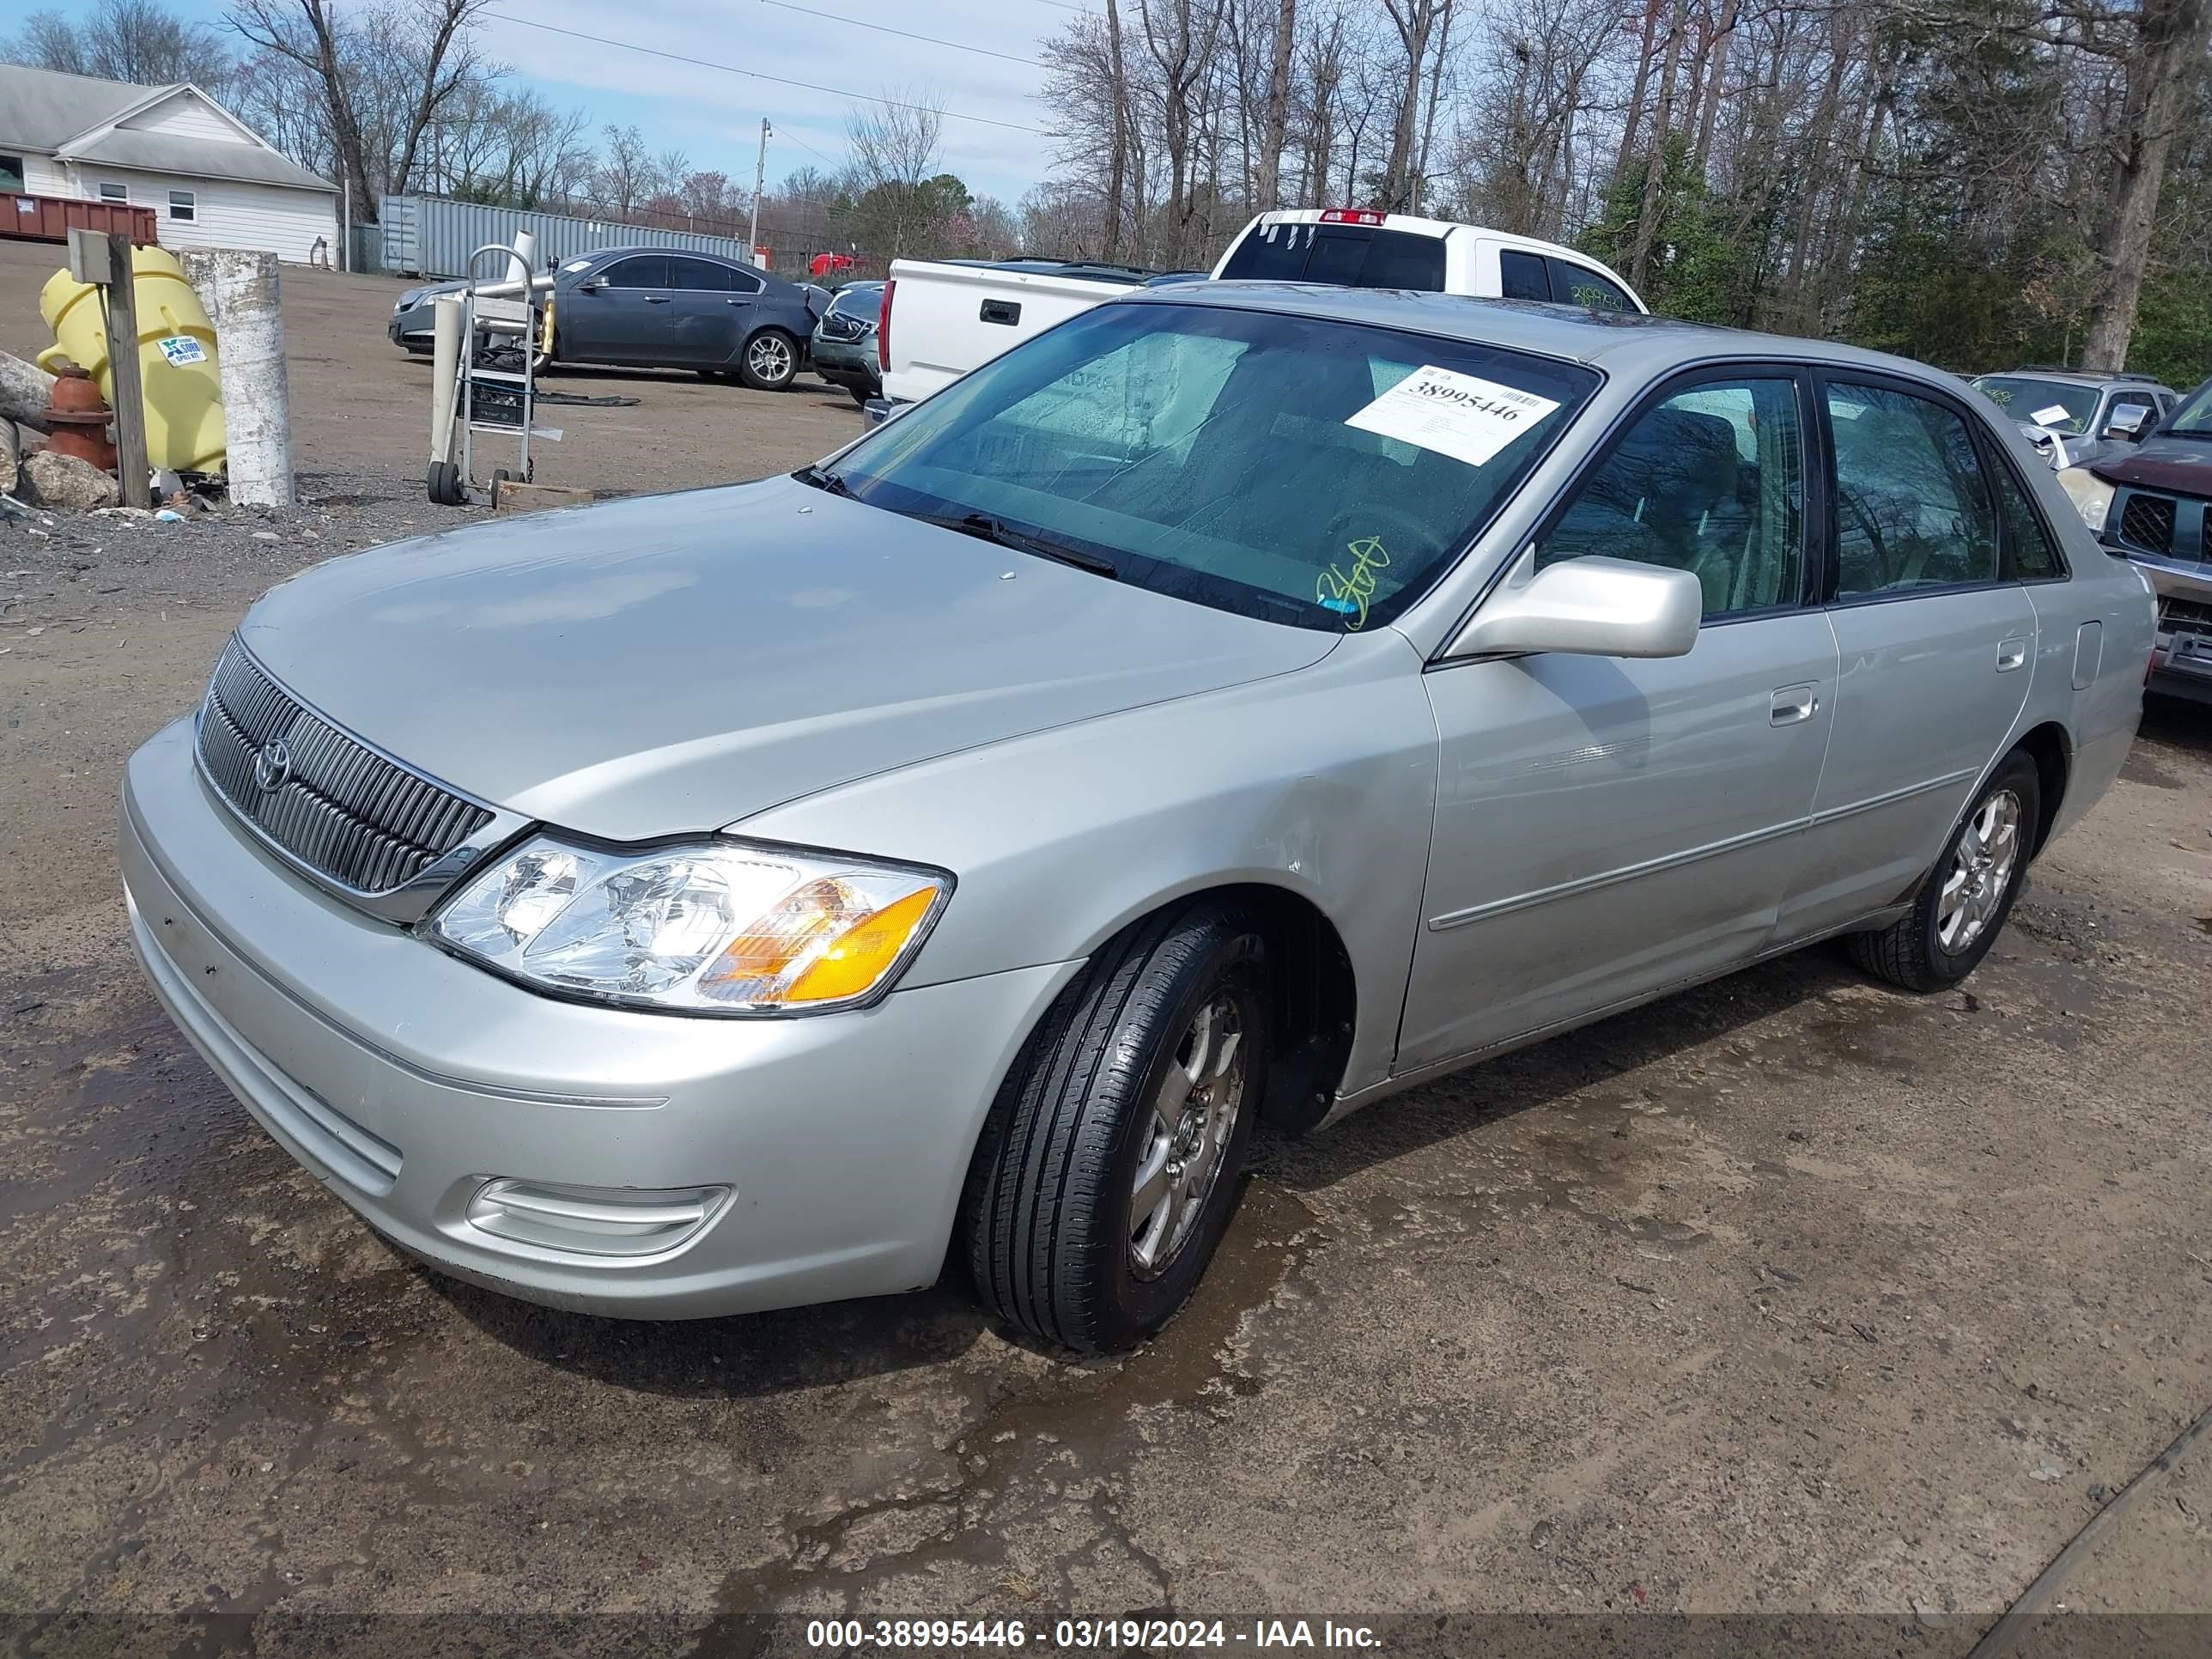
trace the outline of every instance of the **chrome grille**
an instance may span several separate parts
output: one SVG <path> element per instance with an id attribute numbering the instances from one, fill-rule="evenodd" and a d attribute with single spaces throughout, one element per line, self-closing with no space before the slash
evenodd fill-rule
<path id="1" fill-rule="evenodd" d="M 2177 502 L 2170 497 L 2130 493 L 2123 505 L 2119 526 L 2121 538 L 2130 544 L 2154 553 L 2166 554 L 2172 550 L 2175 527 Z"/>
<path id="2" fill-rule="evenodd" d="M 197 740 L 202 769 L 226 802 L 266 840 L 308 869 L 351 892 L 374 896 L 398 890 L 491 822 L 493 812 L 380 756 L 331 725 L 284 691 L 234 639 L 218 664 L 202 707 Z"/>

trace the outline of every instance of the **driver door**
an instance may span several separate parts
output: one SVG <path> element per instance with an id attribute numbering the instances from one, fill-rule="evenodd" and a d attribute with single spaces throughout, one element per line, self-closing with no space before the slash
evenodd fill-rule
<path id="1" fill-rule="evenodd" d="M 576 362 L 620 365 L 655 365 L 665 362 L 674 326 L 667 256 L 641 253 L 616 260 L 580 284 L 572 296 L 564 296 L 556 320 L 564 359 Z"/>
<path id="2" fill-rule="evenodd" d="M 1535 539 L 1538 565 L 1599 554 L 1692 571 L 1705 590 L 1704 619 L 1694 648 L 1680 659 L 1628 659 L 1549 653 L 1439 665 L 1425 677 L 1441 737 L 1440 770 L 1424 909 L 1399 1045 L 1398 1071 L 1455 1060 L 1644 997 L 1754 957 L 1769 941 L 1796 868 L 1829 738 L 1838 650 L 1826 615 L 1808 602 L 1808 494 L 1820 487 L 1808 460 L 1808 385 L 1792 368 L 1734 366 L 1669 382 L 1624 428 Z"/>

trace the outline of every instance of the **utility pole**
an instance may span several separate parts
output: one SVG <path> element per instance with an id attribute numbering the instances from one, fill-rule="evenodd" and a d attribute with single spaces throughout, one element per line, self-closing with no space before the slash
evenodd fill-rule
<path id="1" fill-rule="evenodd" d="M 759 246 L 758 234 L 760 198 L 764 185 L 765 146 L 773 131 L 769 121 L 764 117 L 762 121 L 757 165 L 755 188 L 752 196 L 748 246 L 748 259 L 755 258 Z"/>

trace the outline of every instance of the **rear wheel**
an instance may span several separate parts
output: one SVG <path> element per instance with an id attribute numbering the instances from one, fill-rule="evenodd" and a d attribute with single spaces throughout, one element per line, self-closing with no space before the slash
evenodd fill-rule
<path id="1" fill-rule="evenodd" d="M 848 386 L 848 390 L 856 406 L 865 407 L 872 394 L 864 388 L 858 386 Z"/>
<path id="2" fill-rule="evenodd" d="M 748 339 L 739 356 L 738 376 L 744 385 L 757 390 L 780 391 L 789 386 L 799 370 L 799 349 L 793 337 L 779 330 L 767 329 Z"/>
<path id="3" fill-rule="evenodd" d="M 1237 1201 L 1238 1176 L 1266 1080 L 1271 1043 L 1265 945 L 1253 918 L 1233 907 L 1203 902 L 1137 924 L 1101 950 L 1047 1015 L 1003 1089 L 975 1155 L 963 1208 L 970 1273 L 980 1297 L 1008 1321 L 1047 1340 L 1080 1352 L 1126 1348 L 1158 1332 L 1188 1297 L 1211 1258 Z"/>
<path id="4" fill-rule="evenodd" d="M 1946 988 L 1965 978 L 1987 953 L 2007 919 L 2024 880 L 2030 843 L 2039 817 L 2040 777 L 2032 758 L 2015 750 L 1983 787 L 1903 918 L 1880 932 L 1850 935 L 1845 944 L 1862 969 L 1902 988 L 1920 992 Z"/>

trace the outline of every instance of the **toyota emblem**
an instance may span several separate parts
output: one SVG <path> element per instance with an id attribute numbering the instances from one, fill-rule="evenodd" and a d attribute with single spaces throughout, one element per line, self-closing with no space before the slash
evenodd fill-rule
<path id="1" fill-rule="evenodd" d="M 277 738 L 263 746 L 256 755 L 253 764 L 253 777 L 256 786 L 264 793 L 271 793 L 281 787 L 291 776 L 292 758 L 284 739 Z"/>

